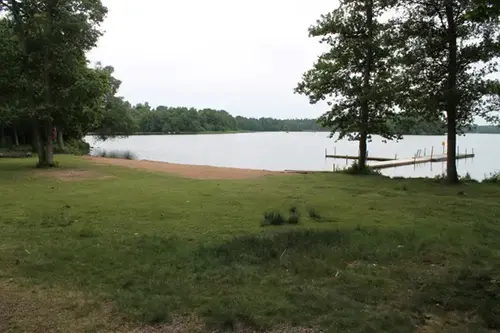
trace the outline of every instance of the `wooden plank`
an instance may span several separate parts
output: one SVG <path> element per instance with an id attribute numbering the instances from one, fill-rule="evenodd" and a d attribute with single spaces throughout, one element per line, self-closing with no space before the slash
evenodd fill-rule
<path id="1" fill-rule="evenodd" d="M 446 155 L 436 155 L 434 156 L 428 156 L 412 158 L 380 162 L 380 163 L 371 164 L 370 167 L 374 169 L 381 169 L 394 167 L 425 163 L 436 162 L 446 161 L 447 157 Z M 455 158 L 460 159 L 471 158 L 475 157 L 475 154 L 460 154 Z"/>
<path id="2" fill-rule="evenodd" d="M 326 158 L 342 159 L 357 160 L 359 159 L 359 156 L 345 155 L 325 155 Z M 394 158 L 380 157 L 374 157 L 368 156 L 367 159 L 369 161 L 391 161 L 395 160 Z"/>

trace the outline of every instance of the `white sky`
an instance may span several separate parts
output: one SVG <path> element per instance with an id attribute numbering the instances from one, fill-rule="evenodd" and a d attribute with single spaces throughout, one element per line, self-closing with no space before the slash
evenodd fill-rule
<path id="1" fill-rule="evenodd" d="M 280 118 L 310 118 L 319 116 L 325 109 L 309 105 L 307 97 L 293 94 L 293 89 L 301 79 L 302 73 L 311 68 L 322 48 L 318 41 L 308 37 L 308 28 L 323 14 L 333 10 L 337 5 L 336 0 L 156 0 L 127 1 L 123 0 L 102 0 L 110 12 L 102 27 L 105 32 L 98 45 L 88 56 L 92 62 L 100 61 L 115 68 L 115 76 L 123 82 L 119 93 L 133 104 L 147 101 L 153 106 L 161 105 L 224 109 L 231 114 L 256 117 L 265 116 Z"/>

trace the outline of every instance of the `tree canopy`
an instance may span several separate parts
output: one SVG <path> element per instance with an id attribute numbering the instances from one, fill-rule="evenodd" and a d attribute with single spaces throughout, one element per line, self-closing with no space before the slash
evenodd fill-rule
<path id="1" fill-rule="evenodd" d="M 53 145 L 55 132 L 57 133 L 59 145 L 63 145 L 64 137 L 80 139 L 91 130 L 99 131 L 106 135 L 112 135 L 111 125 L 117 127 L 117 122 L 109 119 L 121 119 L 120 132 L 131 133 L 133 129 L 123 124 L 124 119 L 118 113 L 125 114 L 119 98 L 115 96 L 118 88 L 110 68 L 90 67 L 84 54 L 95 46 L 101 34 L 99 26 L 108 11 L 99 0 L 55 0 L 33 1 L 0 0 L 0 10 L 5 12 L 0 21 L 0 52 L 2 64 L 0 71 L 0 86 L 2 93 L 0 100 L 0 125 L 2 141 L 5 141 L 6 131 L 13 134 L 15 144 L 19 144 L 19 136 L 24 141 L 32 144 L 38 154 L 39 166 L 53 166 Z"/>
<path id="2" fill-rule="evenodd" d="M 500 81 L 490 74 L 499 73 L 496 61 L 500 55 L 500 2 L 490 0 L 408 0 L 400 1 L 378 0 L 341 0 L 338 8 L 325 15 L 309 30 L 312 37 L 320 37 L 320 42 L 328 44 L 329 50 L 318 57 L 313 69 L 305 73 L 295 92 L 309 96 L 311 104 L 326 100 L 330 108 L 320 119 L 323 126 L 359 142 L 359 166 L 362 171 L 366 163 L 366 143 L 371 134 L 379 134 L 389 139 L 423 125 L 437 131 L 445 130 L 448 137 L 447 164 L 447 176 L 450 182 L 458 182 L 456 163 L 456 136 L 471 127 L 479 117 L 491 123 L 499 123 L 498 111 L 500 107 Z"/>
<path id="3" fill-rule="evenodd" d="M 432 119 L 440 118 L 447 122 L 448 147 L 447 154 L 447 176 L 450 182 L 458 182 L 456 163 L 456 138 L 462 129 L 470 127 L 478 117 L 493 123 L 498 123 L 498 110 L 500 110 L 500 81 L 490 75 L 499 71 L 495 58 L 500 56 L 500 23 L 498 15 L 493 15 L 494 7 L 489 5 L 483 8 L 487 2 L 474 0 L 426 0 L 422 1 L 406 0 L 399 3 L 402 15 L 391 23 L 399 27 L 399 37 L 398 54 L 405 83 L 401 92 L 402 99 L 401 107 L 407 112 L 420 115 Z"/>
<path id="4" fill-rule="evenodd" d="M 330 108 L 320 119 L 321 125 L 332 128 L 332 133 L 339 132 L 339 139 L 345 137 L 359 141 L 359 167 L 362 171 L 366 167 L 367 143 L 371 134 L 378 134 L 390 139 L 397 137 L 397 133 L 392 131 L 398 127 L 387 126 L 395 115 L 395 105 L 394 86 L 396 82 L 391 70 L 391 27 L 380 19 L 390 3 L 380 0 L 343 0 L 337 9 L 325 15 L 309 30 L 310 36 L 320 38 L 320 42 L 328 45 L 330 49 L 321 55 L 311 70 L 304 74 L 303 79 L 298 85 L 295 92 L 308 96 L 312 104 L 326 100 Z"/>

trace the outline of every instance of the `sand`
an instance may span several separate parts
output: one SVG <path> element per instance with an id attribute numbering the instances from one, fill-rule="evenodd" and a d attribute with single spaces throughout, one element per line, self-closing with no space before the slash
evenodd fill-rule
<path id="1" fill-rule="evenodd" d="M 184 177 L 198 179 L 248 179 L 257 178 L 270 175 L 281 175 L 286 174 L 283 172 L 234 168 L 194 165 L 178 164 L 163 162 L 143 160 L 133 160 L 106 158 L 89 156 L 85 159 L 97 164 L 104 164 L 113 165 L 138 169 L 176 174 Z"/>

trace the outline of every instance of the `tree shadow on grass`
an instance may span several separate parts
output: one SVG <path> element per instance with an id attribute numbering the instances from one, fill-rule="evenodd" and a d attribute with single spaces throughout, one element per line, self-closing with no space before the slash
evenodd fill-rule
<path id="1" fill-rule="evenodd" d="M 410 229 L 357 228 L 350 229 L 326 230 L 299 229 L 240 236 L 219 244 L 193 245 L 180 239 L 146 235 L 140 235 L 109 239 L 98 233 L 90 237 L 60 238 L 52 243 L 41 246 L 35 255 L 24 255 L 19 268 L 24 274 L 41 282 L 64 284 L 93 292 L 113 301 L 121 312 L 146 323 L 164 322 L 178 314 L 194 313 L 202 316 L 211 327 L 226 329 L 249 327 L 255 330 L 267 329 L 286 323 L 287 326 L 332 328 L 332 332 L 414 332 L 425 320 L 426 312 L 441 315 L 443 311 L 473 314 L 483 328 L 494 327 L 498 322 L 496 315 L 498 288 L 495 272 L 489 270 L 485 277 L 479 273 L 481 266 L 470 266 L 474 258 L 448 254 L 446 240 L 439 235 L 423 236 Z M 455 268 L 461 271 L 470 273 L 457 275 Z M 432 263 L 428 258 L 436 258 Z"/>

